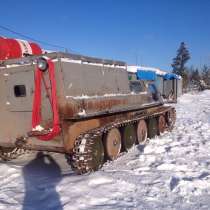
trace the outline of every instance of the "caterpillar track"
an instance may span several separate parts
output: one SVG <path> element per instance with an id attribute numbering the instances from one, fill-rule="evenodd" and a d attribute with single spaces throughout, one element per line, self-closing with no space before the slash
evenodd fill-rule
<path id="1" fill-rule="evenodd" d="M 16 148 L 18 147 L 12 148 L 6 148 L 0 147 L 0 159 L 2 159 L 4 161 L 9 161 L 17 158 L 22 155 L 26 154 L 28 151 L 28 150 L 21 148 Z"/>
<path id="2" fill-rule="evenodd" d="M 72 155 L 66 155 L 67 160 L 70 165 L 74 171 L 78 174 L 82 174 L 90 172 L 95 171 L 102 167 L 103 164 L 107 158 L 105 153 L 105 149 L 103 147 L 103 138 L 110 130 L 115 128 L 119 129 L 128 125 L 136 125 L 137 121 L 143 120 L 156 119 L 164 114 L 166 121 L 166 129 L 171 130 L 174 125 L 176 117 L 176 113 L 174 108 L 170 107 L 161 107 L 158 111 L 148 114 L 147 115 L 143 114 L 132 119 L 130 119 L 120 122 L 115 123 L 111 123 L 103 127 L 91 130 L 78 136 L 75 143 Z M 157 134 L 160 134 L 159 130 Z"/>

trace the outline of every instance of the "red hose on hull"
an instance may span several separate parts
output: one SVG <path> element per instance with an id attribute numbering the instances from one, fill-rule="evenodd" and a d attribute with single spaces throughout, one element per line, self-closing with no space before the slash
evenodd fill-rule
<path id="1" fill-rule="evenodd" d="M 59 135 L 59 134 L 61 130 L 60 126 L 58 110 L 57 105 L 56 86 L 55 74 L 54 63 L 50 60 L 48 60 L 48 70 L 49 76 L 51 83 L 51 95 L 50 99 L 53 113 L 53 127 L 45 134 L 38 136 L 39 139 L 46 141 L 48 141 Z M 41 83 L 43 79 L 43 71 L 42 71 L 38 68 L 36 69 L 35 78 L 35 88 L 33 105 L 32 116 L 32 128 L 34 129 L 40 124 L 42 120 L 41 113 L 41 97 Z"/>

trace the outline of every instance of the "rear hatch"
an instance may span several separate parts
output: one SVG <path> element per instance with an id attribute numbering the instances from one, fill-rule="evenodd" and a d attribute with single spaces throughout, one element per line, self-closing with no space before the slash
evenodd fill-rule
<path id="1" fill-rule="evenodd" d="M 2 94 L 1 93 L 0 100 L 1 98 L 0 107 L 1 120 L 0 127 L 0 142 L 4 141 L 8 142 L 14 142 L 17 137 L 25 135 L 32 129 L 32 114 L 34 91 L 35 87 L 34 85 L 35 65 L 24 65 L 20 66 L 12 66 L 1 70 L 0 76 L 0 80 L 1 84 L 0 86 Z M 42 85 L 42 103 L 41 107 L 42 115 L 42 127 L 51 127 L 52 119 L 52 112 L 50 102 L 48 97 L 47 92 L 43 84 Z M 43 141 L 37 141 L 40 143 Z"/>

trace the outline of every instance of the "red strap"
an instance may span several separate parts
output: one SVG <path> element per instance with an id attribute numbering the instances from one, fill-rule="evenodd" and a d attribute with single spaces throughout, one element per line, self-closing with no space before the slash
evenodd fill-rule
<path id="1" fill-rule="evenodd" d="M 59 118 L 57 105 L 56 88 L 55 72 L 54 67 L 54 63 L 50 60 L 47 61 L 49 66 L 48 70 L 49 74 L 49 78 L 51 82 L 51 98 L 50 98 L 53 114 L 53 126 L 51 130 L 46 134 L 38 136 L 38 138 L 42 140 L 47 141 L 52 139 L 59 134 L 61 130 L 59 122 Z M 37 67 L 35 74 L 35 88 L 33 105 L 32 116 L 32 128 L 36 128 L 37 125 L 40 125 L 42 119 L 41 114 L 41 82 L 43 78 L 43 71 L 42 71 L 38 68 Z"/>

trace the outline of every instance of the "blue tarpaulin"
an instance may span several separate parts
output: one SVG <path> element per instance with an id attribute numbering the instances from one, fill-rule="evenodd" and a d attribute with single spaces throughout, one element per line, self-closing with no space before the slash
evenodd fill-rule
<path id="1" fill-rule="evenodd" d="M 138 80 L 146 80 L 155 81 L 157 76 L 155 72 L 153 71 L 147 71 L 141 70 L 137 70 L 136 75 Z"/>
<path id="2" fill-rule="evenodd" d="M 170 80 L 177 79 L 179 80 L 181 78 L 177 75 L 172 73 L 168 73 L 166 74 L 162 77 L 166 80 Z"/>
<path id="3" fill-rule="evenodd" d="M 180 80 L 180 76 L 173 73 L 167 73 L 163 75 L 158 75 L 156 72 L 148 70 L 139 70 L 137 69 L 136 75 L 138 80 L 143 80 L 156 81 L 158 77 L 158 76 L 163 78 L 165 80 L 174 80 L 172 79 Z"/>

